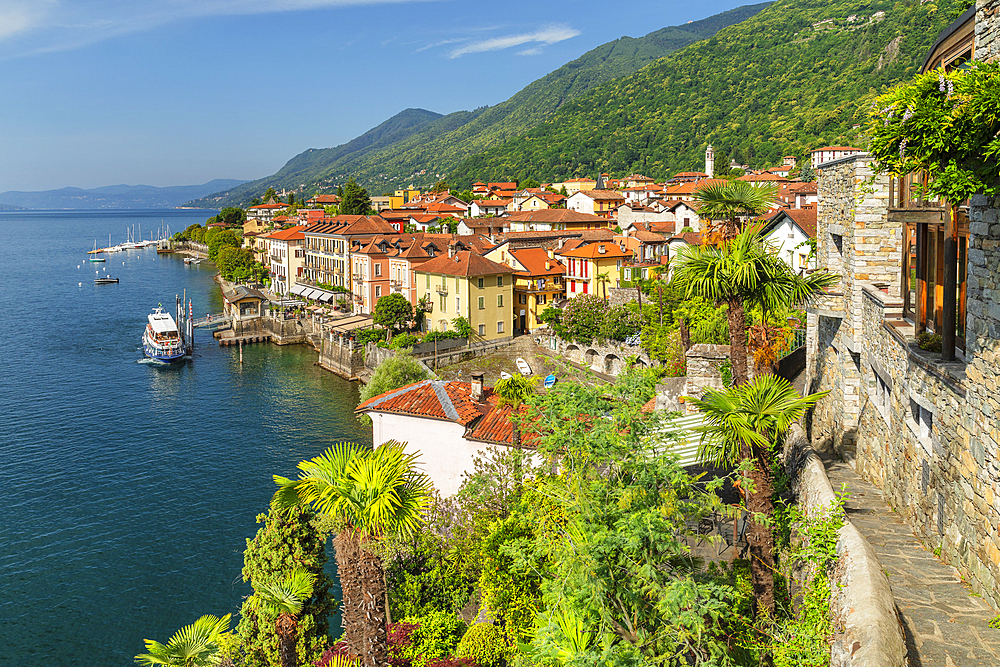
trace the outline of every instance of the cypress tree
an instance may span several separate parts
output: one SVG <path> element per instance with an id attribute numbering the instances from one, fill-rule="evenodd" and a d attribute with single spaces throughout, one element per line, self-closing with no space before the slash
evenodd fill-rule
<path id="1" fill-rule="evenodd" d="M 272 510 L 266 515 L 258 515 L 257 522 L 265 524 L 253 539 L 248 539 L 244 557 L 243 580 L 258 588 L 263 584 L 276 583 L 298 566 L 316 575 L 313 596 L 303 607 L 298 619 L 296 650 L 299 664 L 306 665 L 316 661 L 332 642 L 328 635 L 330 615 L 336 610 L 337 602 L 330 593 L 332 582 L 324 573 L 327 557 L 325 549 L 326 534 L 317 529 L 315 513 L 307 509 L 295 507 L 279 513 Z M 253 609 L 248 597 L 241 607 L 241 619 L 236 631 L 245 667 L 269 667 L 279 664 L 279 640 L 274 621 Z"/>

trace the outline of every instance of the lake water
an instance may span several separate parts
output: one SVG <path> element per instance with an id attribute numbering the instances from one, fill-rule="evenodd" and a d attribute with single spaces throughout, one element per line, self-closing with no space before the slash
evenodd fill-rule
<path id="1" fill-rule="evenodd" d="M 106 264 L 89 264 L 86 250 L 125 238 L 126 228 L 141 227 L 145 237 L 166 224 L 175 232 L 212 215 L 214 211 L 112 211 L 0 212 L 0 246 L 3 250 L 0 302 L 0 490 L 3 496 L 0 542 L 0 666 L 25 667 L 86 663 L 90 667 L 125 667 L 143 650 L 142 638 L 163 640 L 202 614 L 236 613 L 249 588 L 241 581 L 242 553 L 274 491 L 272 474 L 294 475 L 294 465 L 342 439 L 371 442 L 371 432 L 353 418 L 357 387 L 313 365 L 315 353 L 305 346 L 246 345 L 242 366 L 236 347 L 220 348 L 207 332 L 196 331 L 195 359 L 174 368 L 141 363 L 140 336 L 151 308 L 161 302 L 172 311 L 176 294 L 188 293 L 197 317 L 222 311 L 222 302 L 211 265 L 185 266 L 180 256 L 156 254 L 155 248 L 108 255 Z M 121 278 L 120 284 L 94 285 L 95 271 Z"/>

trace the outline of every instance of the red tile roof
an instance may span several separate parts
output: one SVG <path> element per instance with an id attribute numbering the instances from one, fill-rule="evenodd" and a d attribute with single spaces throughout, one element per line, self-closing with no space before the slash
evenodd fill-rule
<path id="1" fill-rule="evenodd" d="M 555 275 L 559 275 L 565 273 L 566 269 L 562 263 L 556 259 L 550 259 L 546 250 L 542 248 L 523 248 L 523 249 L 510 250 L 510 254 L 526 269 L 525 273 L 532 276 Z"/>
<path id="2" fill-rule="evenodd" d="M 624 201 L 625 197 L 620 192 L 608 190 L 589 190 L 585 191 L 581 191 L 577 194 L 585 196 L 595 200 L 620 200 Z"/>
<path id="3" fill-rule="evenodd" d="M 509 418 L 512 408 L 508 406 L 498 407 L 498 398 L 490 388 L 484 388 L 481 401 L 473 400 L 471 383 L 455 381 L 425 380 L 374 397 L 360 404 L 355 412 L 384 412 L 407 415 L 420 418 L 451 421 L 465 427 L 464 437 L 473 440 L 509 445 L 513 445 L 513 428 Z M 527 430 L 522 435 L 521 446 L 534 447 L 538 437 L 536 433 Z"/>
<path id="4" fill-rule="evenodd" d="M 514 212 L 508 215 L 506 219 L 510 221 L 529 222 L 568 223 L 586 222 L 603 224 L 607 225 L 607 219 L 594 215 L 582 213 L 568 209 L 550 209 L 552 208 L 535 211 L 526 211 Z"/>
<path id="5" fill-rule="evenodd" d="M 307 227 L 304 225 L 299 225 L 275 232 L 265 237 L 266 238 L 289 241 L 290 240 L 301 240 L 305 238 L 303 232 Z"/>
<path id="6" fill-rule="evenodd" d="M 422 273 L 426 273 L 468 277 L 503 274 L 511 274 L 516 271 L 508 266 L 493 261 L 469 251 L 456 252 L 453 258 L 443 255 L 434 258 L 421 265 L 417 270 Z"/>
<path id="7" fill-rule="evenodd" d="M 607 258 L 630 257 L 631 253 L 624 252 L 616 243 L 593 242 L 568 250 L 564 250 L 558 253 L 566 257 L 595 259 L 596 258 Z"/>

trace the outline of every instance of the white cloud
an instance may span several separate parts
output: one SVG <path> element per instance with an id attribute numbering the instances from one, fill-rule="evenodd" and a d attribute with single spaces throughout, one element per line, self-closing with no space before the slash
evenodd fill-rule
<path id="1" fill-rule="evenodd" d="M 523 55 L 534 55 L 541 52 L 540 47 L 569 39 L 579 35 L 580 31 L 565 25 L 552 25 L 530 33 L 491 38 L 483 40 L 470 42 L 449 52 L 449 58 L 457 58 L 467 54 L 501 50 L 532 43 L 541 45 L 519 52 Z"/>
<path id="2" fill-rule="evenodd" d="M 181 20 L 213 16 L 262 14 L 330 8 L 411 2 L 427 2 L 433 0 L 0 0 L 0 57 L 20 56 L 73 49 L 96 43 L 115 36 L 147 30 Z"/>

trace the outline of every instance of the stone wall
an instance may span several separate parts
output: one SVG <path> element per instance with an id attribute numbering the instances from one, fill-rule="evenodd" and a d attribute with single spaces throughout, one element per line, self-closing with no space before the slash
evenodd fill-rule
<path id="1" fill-rule="evenodd" d="M 899 276 L 902 247 L 902 228 L 889 220 L 889 178 L 884 176 L 874 178 L 870 156 L 864 153 L 824 164 L 819 171 L 819 198 L 817 214 L 817 265 L 840 277 L 840 282 L 829 290 L 832 294 L 808 309 L 806 369 L 809 392 L 830 391 L 829 395 L 821 400 L 811 415 L 810 432 L 814 445 L 821 449 L 832 447 L 849 454 L 854 449 L 861 404 L 861 365 L 860 358 L 863 309 L 863 285 L 874 283 L 884 286 L 889 296 L 899 297 L 900 281 Z"/>
<path id="2" fill-rule="evenodd" d="M 838 561 L 831 579 L 831 610 L 835 630 L 831 647 L 831 667 L 906 667 L 907 651 L 903 632 L 888 579 L 872 547 L 847 517 L 838 534 L 837 549 Z M 812 518 L 827 515 L 836 497 L 822 462 L 809 445 L 807 437 L 799 426 L 794 424 L 785 443 L 784 462 L 792 481 L 797 501 L 805 514 Z"/>
<path id="3" fill-rule="evenodd" d="M 975 29 L 975 59 L 986 62 L 991 62 L 1000 58 L 1000 0 L 977 0 L 976 24 Z"/>
<path id="4" fill-rule="evenodd" d="M 903 321 L 899 274 L 901 270 L 900 223 L 879 212 L 879 188 L 874 194 L 861 191 L 868 158 L 860 156 L 828 165 L 821 171 L 818 231 L 819 256 L 829 270 L 842 276 L 843 302 L 829 299 L 811 310 L 808 320 L 807 365 L 809 391 L 830 390 L 810 415 L 810 437 L 815 447 L 832 446 L 853 459 L 858 474 L 881 487 L 888 502 L 931 548 L 940 547 L 941 557 L 962 572 L 974 591 L 996 607 L 1000 602 L 1000 217 L 1000 200 L 972 199 L 967 271 L 967 351 L 957 362 L 942 362 L 940 354 L 921 350 L 915 343 L 913 324 Z"/>
<path id="5" fill-rule="evenodd" d="M 612 376 L 616 376 L 625 369 L 625 360 L 631 356 L 637 357 L 637 364 L 644 366 L 656 366 L 659 362 L 653 362 L 646 351 L 639 346 L 617 345 L 601 345 L 596 342 L 587 344 L 555 338 L 556 344 L 554 351 L 574 362 L 587 367 L 594 371 Z"/>
<path id="6" fill-rule="evenodd" d="M 701 398 L 706 388 L 720 390 L 724 388 L 720 367 L 723 363 L 729 359 L 730 351 L 729 345 L 695 344 L 686 352 L 686 380 L 684 388 L 684 397 Z M 693 404 L 685 403 L 689 412 L 694 411 Z"/>

